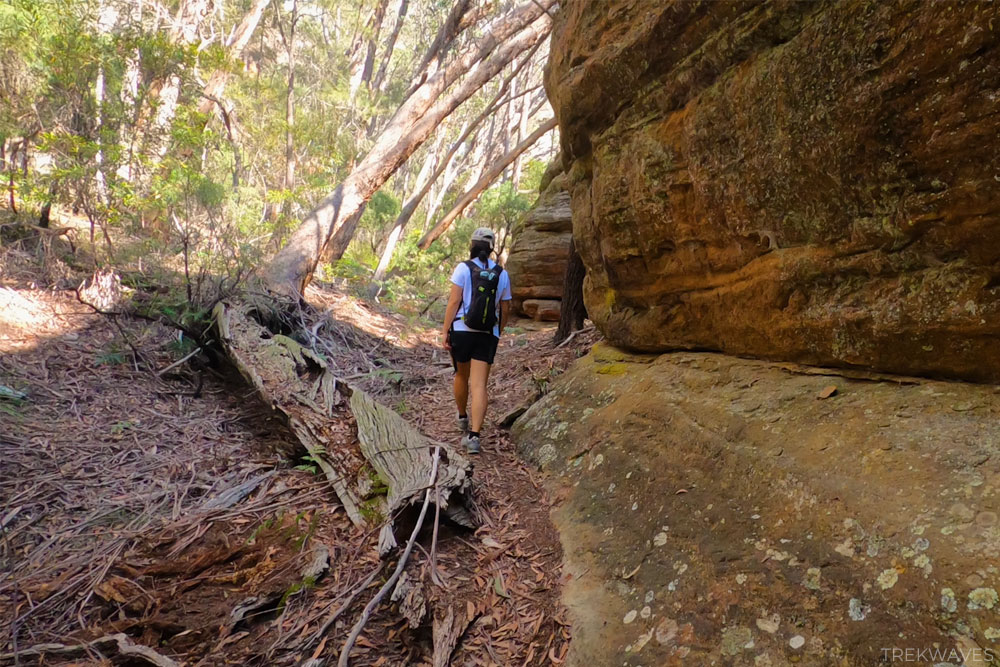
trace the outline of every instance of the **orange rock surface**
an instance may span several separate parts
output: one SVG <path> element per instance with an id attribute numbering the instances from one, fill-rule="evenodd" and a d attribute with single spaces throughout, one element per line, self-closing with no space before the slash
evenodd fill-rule
<path id="1" fill-rule="evenodd" d="M 843 2 L 665 2 L 650 0 L 565 0 L 556 20 L 546 85 L 559 121 L 571 195 L 575 242 L 589 272 L 584 291 L 589 315 L 612 342 L 635 350 L 708 349 L 766 358 L 992 381 L 1000 380 L 1000 7 L 996 3 L 850 0 Z"/>

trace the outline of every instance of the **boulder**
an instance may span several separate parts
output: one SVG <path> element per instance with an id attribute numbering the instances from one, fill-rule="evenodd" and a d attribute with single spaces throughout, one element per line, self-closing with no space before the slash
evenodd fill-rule
<path id="1" fill-rule="evenodd" d="M 564 598 L 574 633 L 566 665 L 739 665 L 868 666 L 904 662 L 888 659 L 883 650 L 941 651 L 921 664 L 964 664 L 958 649 L 997 656 L 996 639 L 1000 630 L 1000 572 L 995 565 L 1000 543 L 1000 396 L 989 386 L 845 371 L 842 377 L 821 369 L 707 353 L 634 355 L 600 344 L 553 383 L 549 392 L 514 423 L 512 434 L 520 452 L 547 472 L 543 477 L 555 504 L 552 514 L 564 550 Z"/>
<path id="2" fill-rule="evenodd" d="M 551 179 L 533 207 L 525 214 L 505 266 L 511 277 L 514 311 L 520 314 L 538 319 L 534 313 L 544 311 L 545 319 L 559 320 L 558 305 L 562 295 L 564 278 L 572 233 L 572 223 L 570 211 L 570 197 L 565 188 L 566 175 L 558 175 Z M 545 300 L 545 308 L 540 310 L 537 303 L 531 306 L 535 309 L 529 312 L 528 301 Z M 554 303 L 555 317 L 551 313 Z"/>
<path id="3" fill-rule="evenodd" d="M 539 321 L 559 321 L 560 317 L 560 309 L 561 301 L 557 299 L 525 299 L 521 305 L 521 312 L 526 316 Z"/>
<path id="4" fill-rule="evenodd" d="M 634 350 L 703 349 L 812 364 L 865 367 L 898 373 L 1000 381 L 1000 17 L 995 3 L 854 0 L 803 2 L 699 2 L 651 0 L 565 0 L 556 19 L 545 85 L 559 122 L 577 248 L 586 266 L 585 301 L 591 318 L 611 341 Z"/>

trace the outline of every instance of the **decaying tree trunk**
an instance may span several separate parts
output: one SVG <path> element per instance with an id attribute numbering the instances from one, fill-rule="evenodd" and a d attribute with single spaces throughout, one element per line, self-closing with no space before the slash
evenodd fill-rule
<path id="1" fill-rule="evenodd" d="M 378 544 L 383 555 L 396 546 L 392 520 L 407 506 L 422 499 L 436 446 L 445 451 L 437 471 L 439 506 L 452 520 L 471 526 L 471 515 L 461 506 L 469 489 L 470 462 L 451 445 L 429 441 L 396 413 L 373 400 L 368 394 L 335 377 L 321 356 L 280 331 L 291 328 L 281 309 L 294 310 L 295 303 L 283 303 L 272 295 L 248 295 L 239 301 L 219 304 L 213 313 L 219 341 L 239 370 L 271 407 L 283 414 L 299 442 L 332 485 L 352 522 L 370 527 L 384 521 Z M 356 431 L 350 427 L 350 416 L 356 421 Z"/>
<path id="2" fill-rule="evenodd" d="M 523 141 L 492 164 L 485 174 L 466 192 L 459 199 L 449 212 L 438 222 L 436 226 L 425 234 L 418 243 L 419 247 L 424 250 L 435 240 L 448 229 L 453 222 L 514 160 L 518 156 L 530 147 L 542 136 L 556 126 L 556 119 L 552 118 L 538 128 Z"/>
<path id="3" fill-rule="evenodd" d="M 585 276 L 585 267 L 580 256 L 575 247 L 575 243 L 571 238 L 570 242 L 569 257 L 566 268 L 560 309 L 560 320 L 552 343 L 559 344 L 568 337 L 571 332 L 582 329 L 587 313 L 583 298 L 583 280 Z"/>

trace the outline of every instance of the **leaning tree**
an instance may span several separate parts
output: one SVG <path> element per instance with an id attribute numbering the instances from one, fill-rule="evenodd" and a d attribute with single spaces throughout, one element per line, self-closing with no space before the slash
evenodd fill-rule
<path id="1" fill-rule="evenodd" d="M 471 521 L 460 500 L 468 485 L 468 463 L 462 454 L 440 443 L 430 443 L 393 412 L 381 406 L 332 372 L 324 352 L 323 330 L 330 323 L 307 306 L 302 297 L 321 256 L 339 258 L 352 238 L 364 204 L 407 159 L 427 140 L 446 117 L 523 54 L 532 51 L 549 33 L 555 0 L 530 0 L 492 17 L 470 0 L 457 0 L 417 69 L 404 101 L 375 138 L 372 147 L 347 176 L 306 216 L 264 270 L 261 286 L 219 304 L 214 311 L 217 337 L 234 363 L 270 405 L 283 412 L 296 436 L 325 474 L 354 523 L 362 524 L 389 518 L 411 504 L 427 498 L 428 478 L 434 488 L 436 505 L 459 523 Z M 391 520 L 385 520 L 380 535 L 380 549 L 384 554 L 396 544 Z M 346 438 L 340 425 L 349 413 L 357 424 L 356 432 Z M 389 488 L 386 496 L 371 497 L 375 479 Z"/>

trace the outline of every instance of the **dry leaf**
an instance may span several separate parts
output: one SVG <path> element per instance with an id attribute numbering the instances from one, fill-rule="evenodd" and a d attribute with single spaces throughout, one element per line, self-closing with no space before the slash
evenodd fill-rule
<path id="1" fill-rule="evenodd" d="M 838 388 L 834 385 L 830 385 L 825 387 L 821 390 L 817 396 L 817 398 L 822 399 L 828 398 L 837 394 Z"/>

